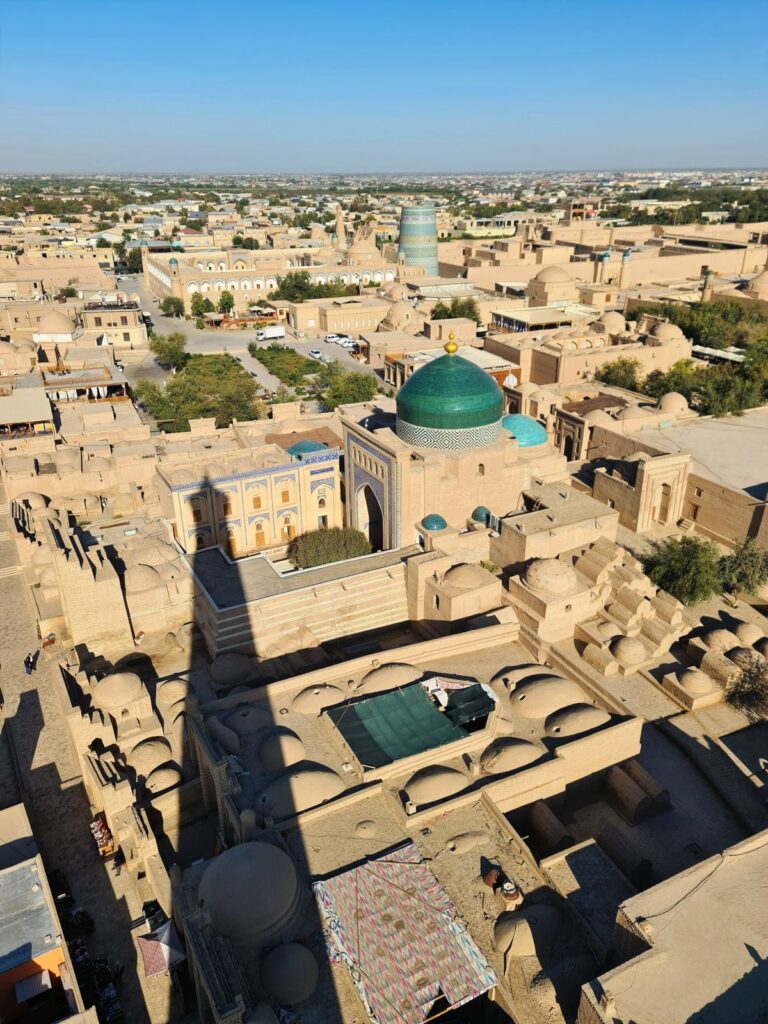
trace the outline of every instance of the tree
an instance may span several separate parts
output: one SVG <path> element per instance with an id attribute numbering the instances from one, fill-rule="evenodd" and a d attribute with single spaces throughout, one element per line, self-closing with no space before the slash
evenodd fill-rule
<path id="1" fill-rule="evenodd" d="M 241 248 L 243 244 L 244 240 L 243 236 L 238 234 L 233 237 L 232 242 L 232 246 L 236 248 Z"/>
<path id="2" fill-rule="evenodd" d="M 288 558 L 295 567 L 306 568 L 363 556 L 371 553 L 372 548 L 366 536 L 358 530 L 347 528 L 330 528 L 332 529 L 312 531 L 296 537 L 291 543 L 288 550 Z"/>
<path id="3" fill-rule="evenodd" d="M 231 292 L 227 290 L 223 290 L 220 295 L 218 305 L 218 311 L 223 314 L 229 314 L 233 310 L 235 303 L 234 297 Z"/>
<path id="4" fill-rule="evenodd" d="M 131 222 L 132 218 L 130 213 L 126 211 L 123 215 L 123 222 L 126 223 Z"/>
<path id="5" fill-rule="evenodd" d="M 371 401 L 378 389 L 378 381 L 372 373 L 345 370 L 341 363 L 335 360 L 322 368 L 318 373 L 318 384 L 322 390 L 322 402 L 326 409 L 331 411 L 342 405 Z"/>
<path id="6" fill-rule="evenodd" d="M 188 357 L 186 351 L 186 336 L 180 332 L 173 332 L 166 337 L 156 336 L 150 343 L 150 349 L 156 357 L 157 361 L 162 367 L 179 371 L 185 364 Z"/>
<path id="7" fill-rule="evenodd" d="M 612 362 L 605 364 L 595 373 L 595 379 L 609 386 L 616 387 L 631 391 L 637 391 L 640 386 L 639 375 L 640 361 L 630 358 L 622 357 Z"/>
<path id="8" fill-rule="evenodd" d="M 439 299 L 431 311 L 431 320 L 464 318 L 473 320 L 479 325 L 483 323 L 476 300 L 471 298 L 462 299 L 455 296 L 449 305 Z"/>
<path id="9" fill-rule="evenodd" d="M 108 240 L 102 237 L 98 237 L 96 244 L 96 248 L 99 249 L 110 248 L 111 244 Z"/>
<path id="10" fill-rule="evenodd" d="M 693 537 L 669 538 L 655 545 L 651 552 L 642 558 L 645 570 L 651 581 L 683 603 L 690 605 L 699 603 L 721 592 L 720 557 L 717 549 L 712 542 Z"/>
<path id="11" fill-rule="evenodd" d="M 263 418 L 266 414 L 265 404 L 256 398 L 257 384 L 247 371 L 230 355 L 190 355 L 182 369 L 168 379 L 163 388 L 146 380 L 139 381 L 134 390 L 137 398 L 145 405 L 151 415 L 159 421 L 165 421 L 162 429 L 173 432 L 188 431 L 190 418 L 214 417 L 218 428 L 229 426 L 234 419 L 241 421 Z"/>
<path id="12" fill-rule="evenodd" d="M 77 298 L 79 293 L 77 289 L 71 284 L 68 285 L 60 289 L 57 298 Z"/>
<path id="13" fill-rule="evenodd" d="M 727 703 L 743 713 L 752 721 L 765 720 L 768 716 L 768 667 L 764 659 L 755 652 L 747 654 L 739 660 L 740 675 L 725 686 L 724 698 Z"/>
<path id="14" fill-rule="evenodd" d="M 738 543 L 731 554 L 721 558 L 720 565 L 721 578 L 725 589 L 735 594 L 740 592 L 752 596 L 768 581 L 768 551 L 758 546 L 756 540 L 750 537 Z"/>
<path id="15" fill-rule="evenodd" d="M 315 298 L 331 298 L 354 294 L 358 293 L 358 286 L 338 283 L 320 284 L 313 284 L 308 271 L 294 271 L 279 279 L 277 289 L 268 295 L 268 299 L 280 299 L 293 302 L 300 302 Z"/>
<path id="16" fill-rule="evenodd" d="M 259 249 L 259 241 L 253 238 L 247 237 L 242 240 L 240 247 L 243 249 L 252 250 Z"/>
<path id="17" fill-rule="evenodd" d="M 182 299 L 174 296 L 167 296 L 160 302 L 159 307 L 162 313 L 179 318 L 184 316 L 184 304 Z"/>
<path id="18" fill-rule="evenodd" d="M 116 258 L 121 261 L 124 261 L 126 256 L 126 249 L 125 242 L 117 242 L 113 247 L 113 251 Z"/>
<path id="19" fill-rule="evenodd" d="M 202 318 L 205 313 L 214 312 L 216 307 L 212 301 L 206 296 L 196 291 L 192 296 L 190 305 L 192 317 Z"/>
<path id="20" fill-rule="evenodd" d="M 143 269 L 142 261 L 141 248 L 136 247 L 129 250 L 127 256 L 127 261 L 129 272 L 134 274 L 141 273 Z"/>

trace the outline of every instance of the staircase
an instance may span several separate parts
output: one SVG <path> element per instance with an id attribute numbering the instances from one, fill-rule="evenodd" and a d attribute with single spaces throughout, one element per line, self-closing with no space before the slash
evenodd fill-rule
<path id="1" fill-rule="evenodd" d="M 695 526 L 694 521 L 686 517 L 682 517 L 677 523 L 678 528 L 681 532 L 686 534 L 694 532 Z"/>

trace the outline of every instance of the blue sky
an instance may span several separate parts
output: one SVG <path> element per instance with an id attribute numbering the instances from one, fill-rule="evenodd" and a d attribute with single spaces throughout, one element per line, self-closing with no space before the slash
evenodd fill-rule
<path id="1" fill-rule="evenodd" d="M 642 0 L 522 2 L 518 0 L 395 0 L 357 3 L 334 0 L 206 0 L 4 0 L 0 6 L 0 171 L 409 172 L 607 168 L 767 166 L 768 162 L 768 9 L 764 1 L 732 3 Z"/>

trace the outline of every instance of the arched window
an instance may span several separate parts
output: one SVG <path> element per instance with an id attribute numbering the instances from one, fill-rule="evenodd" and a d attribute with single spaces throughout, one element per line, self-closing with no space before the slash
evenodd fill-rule
<path id="1" fill-rule="evenodd" d="M 478 476 L 482 476 L 481 477 L 485 475 L 485 467 L 483 463 L 479 463 L 478 466 L 477 472 Z"/>
<path id="2" fill-rule="evenodd" d="M 208 265 L 208 269 L 209 271 L 213 271 L 215 270 L 215 266 L 213 262 L 209 261 Z"/>
<path id="3" fill-rule="evenodd" d="M 222 259 L 219 263 L 219 267 L 218 269 L 222 271 L 226 269 L 226 262 Z"/>
<path id="4" fill-rule="evenodd" d="M 321 509 L 325 509 L 326 507 L 326 498 L 322 497 L 318 499 L 318 508 Z"/>
<path id="5" fill-rule="evenodd" d="M 198 291 L 198 286 L 196 282 L 189 282 L 187 286 L 188 291 L 191 295 Z"/>
<path id="6" fill-rule="evenodd" d="M 264 527 L 263 523 L 259 520 L 255 525 L 255 542 L 257 547 L 261 547 L 265 545 Z"/>

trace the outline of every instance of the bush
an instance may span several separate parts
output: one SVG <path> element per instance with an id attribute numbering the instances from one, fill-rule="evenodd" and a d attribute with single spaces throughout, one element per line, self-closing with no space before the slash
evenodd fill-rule
<path id="1" fill-rule="evenodd" d="M 160 311 L 164 314 L 179 318 L 184 316 L 184 303 L 182 299 L 174 296 L 166 296 L 159 304 Z"/>
<path id="2" fill-rule="evenodd" d="M 631 391 L 638 391 L 640 384 L 639 373 L 640 365 L 639 360 L 623 357 L 604 365 L 595 373 L 595 379 L 607 385 Z"/>
<path id="3" fill-rule="evenodd" d="M 296 537 L 291 543 L 288 550 L 288 558 L 295 567 L 307 568 L 371 554 L 372 547 L 364 534 L 357 530 L 349 528 L 332 528 L 325 530 L 318 530 L 309 532 Z"/>
<path id="4" fill-rule="evenodd" d="M 656 544 L 650 553 L 642 557 L 645 570 L 652 582 L 684 604 L 691 605 L 705 600 L 722 591 L 722 582 L 720 572 L 720 556 L 713 543 L 693 537 L 672 538 Z"/>
<path id="5" fill-rule="evenodd" d="M 755 653 L 747 656 L 740 666 L 741 670 L 740 676 L 726 686 L 724 696 L 726 702 L 744 714 L 752 721 L 768 719 L 768 667 L 763 659 Z"/>
<path id="6" fill-rule="evenodd" d="M 358 294 L 358 285 L 330 284 L 313 284 L 308 271 L 296 271 L 279 278 L 277 289 L 268 295 L 269 300 L 278 299 L 295 302 L 301 302 L 308 299 L 321 298 L 332 298 Z"/>
<path id="7" fill-rule="evenodd" d="M 256 343 L 251 343 L 248 347 L 249 354 L 263 365 L 285 385 L 294 387 L 303 383 L 307 375 L 315 373 L 321 368 L 318 362 L 305 356 L 288 346 L 275 343 L 260 348 Z"/>
<path id="8" fill-rule="evenodd" d="M 738 544 L 732 553 L 722 558 L 719 566 L 724 588 L 733 593 L 741 592 L 751 596 L 768 581 L 768 552 L 758 546 L 754 538 L 748 538 Z"/>

